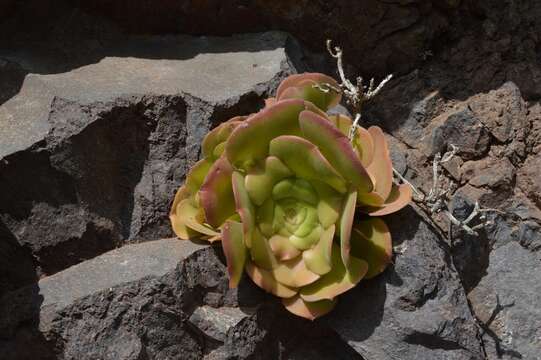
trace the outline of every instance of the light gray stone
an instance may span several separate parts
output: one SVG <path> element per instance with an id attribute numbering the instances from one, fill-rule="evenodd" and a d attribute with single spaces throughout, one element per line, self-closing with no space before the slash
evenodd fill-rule
<path id="1" fill-rule="evenodd" d="M 203 334 L 211 339 L 222 342 L 226 341 L 227 332 L 241 321 L 255 311 L 248 311 L 244 309 L 229 307 L 214 308 L 209 306 L 201 306 L 196 309 L 189 318 L 190 323 L 191 323 L 200 330 Z"/>

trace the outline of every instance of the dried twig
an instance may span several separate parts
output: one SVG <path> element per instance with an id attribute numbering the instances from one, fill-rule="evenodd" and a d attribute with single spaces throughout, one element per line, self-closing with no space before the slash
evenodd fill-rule
<path id="1" fill-rule="evenodd" d="M 414 195 L 414 201 L 426 208 L 431 215 L 442 212 L 450 221 L 449 238 L 451 235 L 451 229 L 452 225 L 459 227 L 471 235 L 478 235 L 477 231 L 492 223 L 486 219 L 485 213 L 490 212 L 496 212 L 503 213 L 498 209 L 482 208 L 477 201 L 474 208 L 467 218 L 463 220 L 457 219 L 449 209 L 448 202 L 448 196 L 453 190 L 451 186 L 444 190 L 441 185 L 441 179 L 443 175 L 440 174 L 441 164 L 449 161 L 458 153 L 458 147 L 451 144 L 451 150 L 447 152 L 442 156 L 440 153 L 436 154 L 433 160 L 432 167 L 433 176 L 432 185 L 427 195 L 418 189 L 409 181 L 402 176 L 397 170 L 393 168 L 393 172 L 396 178 L 395 182 L 408 184 L 412 188 Z M 330 84 L 314 85 L 316 87 L 325 92 L 333 91 L 343 93 L 344 97 L 355 113 L 354 120 L 349 132 L 348 137 L 352 141 L 361 118 L 363 104 L 377 95 L 382 89 L 392 78 L 392 74 L 389 75 L 376 86 L 373 77 L 367 86 L 363 85 L 363 77 L 357 77 L 355 86 L 346 76 L 343 67 L 343 53 L 340 47 L 332 47 L 331 39 L 326 41 L 327 50 L 332 57 L 336 59 L 336 64 L 340 80 L 339 89 Z M 471 222 L 478 218 L 482 222 L 472 227 Z"/>
<path id="2" fill-rule="evenodd" d="M 375 81 L 373 77 L 367 86 L 363 85 L 363 77 L 357 77 L 355 86 L 346 76 L 343 67 L 343 53 L 340 47 L 332 47 L 332 42 L 328 39 L 326 43 L 329 54 L 336 59 L 338 71 L 341 81 L 339 85 L 339 90 L 329 84 L 324 84 L 329 89 L 343 93 L 348 104 L 352 106 L 356 115 L 348 135 L 350 141 L 354 138 L 356 129 L 361 118 L 362 108 L 363 104 L 371 99 L 379 93 L 382 89 L 392 78 L 392 74 L 389 75 L 384 79 L 375 87 Z"/>

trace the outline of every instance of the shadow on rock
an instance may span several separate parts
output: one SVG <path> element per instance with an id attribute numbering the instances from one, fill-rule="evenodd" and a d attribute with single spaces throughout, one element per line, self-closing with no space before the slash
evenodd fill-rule
<path id="1" fill-rule="evenodd" d="M 10 293 L 0 299 L 0 352 L 4 360 L 31 360 L 35 359 L 44 360 L 51 360 L 56 359 L 53 349 L 53 344 L 49 343 L 39 329 L 40 325 L 40 309 L 44 298 L 40 294 L 40 290 L 39 285 L 35 284 Z"/>

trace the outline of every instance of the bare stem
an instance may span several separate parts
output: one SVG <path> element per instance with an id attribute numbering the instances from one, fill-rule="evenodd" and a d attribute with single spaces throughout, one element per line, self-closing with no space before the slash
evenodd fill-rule
<path id="1" fill-rule="evenodd" d="M 481 229 L 492 222 L 486 220 L 485 212 L 503 212 L 497 209 L 483 208 L 476 202 L 474 208 L 465 220 L 459 220 L 449 211 L 448 196 L 452 192 L 452 188 L 443 189 L 441 186 L 441 179 L 443 175 L 440 174 L 441 164 L 448 162 L 457 154 L 459 148 L 454 145 L 450 144 L 451 149 L 442 155 L 438 153 L 434 156 L 432 167 L 432 185 L 427 195 L 416 187 L 393 167 L 393 172 L 396 178 L 395 183 L 400 183 L 408 184 L 412 189 L 414 193 L 414 200 L 421 205 L 428 209 L 430 214 L 443 213 L 450 221 L 449 238 L 451 233 L 452 225 L 459 227 L 471 235 L 478 235 L 477 230 Z M 353 141 L 361 118 L 363 104 L 375 97 L 392 78 L 393 74 L 387 75 L 376 87 L 374 77 L 370 80 L 367 86 L 363 84 L 363 77 L 357 77 L 355 85 L 346 77 L 343 66 L 343 52 L 341 48 L 337 46 L 333 47 L 331 40 L 327 40 L 326 45 L 328 53 L 335 59 L 338 72 L 340 78 L 339 89 L 329 84 L 313 85 L 324 92 L 334 91 L 343 94 L 348 104 L 353 108 L 355 115 L 354 120 L 348 134 L 349 141 Z M 481 223 L 473 226 L 470 225 L 473 220 L 478 218 L 483 221 Z"/>

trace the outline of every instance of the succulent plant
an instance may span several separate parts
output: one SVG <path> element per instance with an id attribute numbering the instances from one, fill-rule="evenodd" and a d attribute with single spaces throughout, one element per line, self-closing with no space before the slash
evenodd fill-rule
<path id="1" fill-rule="evenodd" d="M 264 109 L 247 117 L 236 117 L 218 126 L 205 137 L 202 145 L 203 158 L 190 171 L 183 186 L 177 191 L 170 217 L 175 233 L 182 239 L 202 237 L 212 241 L 221 239 L 227 262 L 231 288 L 237 286 L 244 271 L 261 288 L 281 298 L 287 310 L 299 316 L 314 319 L 327 313 L 335 306 L 337 296 L 351 289 L 363 278 L 371 278 L 382 272 L 392 259 L 391 234 L 380 216 L 392 213 L 407 205 L 411 199 L 411 187 L 393 184 L 392 164 L 384 135 L 379 127 L 357 128 L 351 142 L 347 135 L 353 121 L 345 115 L 326 115 L 326 111 L 340 102 L 340 95 L 315 85 L 329 84 L 335 88 L 339 85 L 331 78 L 322 74 L 309 73 L 290 76 L 279 85 L 276 97 L 267 101 Z"/>

